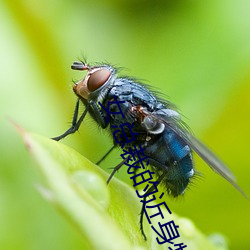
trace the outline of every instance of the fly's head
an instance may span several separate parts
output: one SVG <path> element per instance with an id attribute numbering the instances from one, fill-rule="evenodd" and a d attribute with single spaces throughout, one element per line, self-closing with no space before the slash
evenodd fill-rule
<path id="1" fill-rule="evenodd" d="M 116 77 L 116 73 L 114 68 L 108 65 L 93 66 L 89 66 L 88 64 L 81 62 L 74 62 L 71 67 L 72 69 L 77 70 L 86 70 L 87 72 L 86 76 L 83 79 L 76 83 L 73 89 L 76 95 L 85 101 L 87 101 L 90 99 L 96 99 L 100 96 L 102 96 L 104 92 L 103 91 L 105 87 L 112 83 L 115 77 Z"/>

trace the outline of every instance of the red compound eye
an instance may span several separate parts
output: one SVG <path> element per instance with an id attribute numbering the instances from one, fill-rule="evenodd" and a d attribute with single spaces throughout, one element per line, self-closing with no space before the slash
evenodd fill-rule
<path id="1" fill-rule="evenodd" d="M 103 69 L 98 70 L 93 73 L 90 75 L 88 80 L 87 85 L 89 91 L 92 92 L 96 90 L 104 84 L 108 79 L 111 73 L 108 69 L 103 68 Z"/>

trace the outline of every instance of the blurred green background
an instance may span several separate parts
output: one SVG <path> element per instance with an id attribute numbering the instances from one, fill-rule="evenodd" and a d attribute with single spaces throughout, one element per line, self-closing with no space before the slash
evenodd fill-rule
<path id="1" fill-rule="evenodd" d="M 107 61 L 118 66 L 125 66 L 124 74 L 144 79 L 167 96 L 177 105 L 194 133 L 225 161 L 236 175 L 240 185 L 250 197 L 249 172 L 250 132 L 249 125 L 250 93 L 250 0 L 212 0 L 208 1 L 180 0 L 148 1 L 144 0 L 60 1 L 39 0 L 35 1 L 0 1 L 0 10 L 0 155 L 0 249 L 81 249 L 82 237 L 51 205 L 44 201 L 35 188 L 35 184 L 39 182 L 39 176 L 18 134 L 8 120 L 8 116 L 26 129 L 50 137 L 59 135 L 69 127 L 76 99 L 72 91 L 72 81 L 82 78 L 82 73 L 70 70 L 71 63 L 82 55 L 86 56 L 89 62 Z M 169 207 L 178 214 L 188 217 L 206 234 L 217 232 L 224 234 L 229 242 L 230 249 L 250 249 L 250 203 L 229 184 L 213 172 L 199 159 L 195 158 L 198 171 L 202 173 L 203 177 L 196 179 L 183 198 L 167 201 Z M 62 141 L 95 162 L 110 148 L 111 140 L 104 132 L 97 129 L 92 120 L 88 118 L 81 127 L 80 131 Z M 117 150 L 101 166 L 106 169 L 113 166 L 121 160 Z M 117 176 L 129 183 L 129 178 L 123 169 Z"/>

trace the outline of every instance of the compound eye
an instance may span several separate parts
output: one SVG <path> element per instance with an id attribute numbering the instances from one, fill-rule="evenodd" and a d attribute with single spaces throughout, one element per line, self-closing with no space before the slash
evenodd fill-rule
<path id="1" fill-rule="evenodd" d="M 90 75 L 88 80 L 87 85 L 89 91 L 92 92 L 96 90 L 102 86 L 108 79 L 110 76 L 111 72 L 107 69 L 103 68 L 103 69 L 98 70 L 94 72 L 91 74 Z"/>

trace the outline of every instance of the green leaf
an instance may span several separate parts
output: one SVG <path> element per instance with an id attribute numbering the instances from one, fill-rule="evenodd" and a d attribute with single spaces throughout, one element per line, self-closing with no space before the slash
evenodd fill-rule
<path id="1" fill-rule="evenodd" d="M 81 233 L 84 239 L 83 249 L 121 250 L 138 249 L 167 249 L 167 243 L 159 245 L 156 240 L 157 235 L 150 227 L 144 216 L 144 227 L 148 240 L 144 241 L 139 228 L 139 214 L 141 207 L 141 203 L 133 189 L 115 178 L 113 178 L 110 184 L 106 185 L 108 174 L 85 158 L 74 150 L 58 142 L 33 134 L 25 132 L 19 128 L 25 143 L 30 153 L 38 164 L 39 169 L 43 175 L 46 188 L 43 184 L 38 186 L 39 190 L 47 200 L 53 204 Z M 220 242 L 216 245 L 200 232 L 191 221 L 185 218 L 181 218 L 173 213 L 171 215 L 166 211 L 164 211 L 164 217 L 175 222 L 179 227 L 180 238 L 178 238 L 178 243 L 182 242 L 188 246 L 187 249 L 212 249 L 227 249 L 224 242 Z M 158 220 L 153 225 L 157 227 Z"/>

